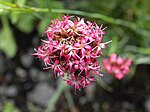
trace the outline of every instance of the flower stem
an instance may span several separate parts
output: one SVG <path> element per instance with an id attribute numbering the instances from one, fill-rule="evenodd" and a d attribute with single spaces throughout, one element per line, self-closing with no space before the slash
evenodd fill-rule
<path id="1" fill-rule="evenodd" d="M 56 103 L 58 99 L 62 93 L 68 86 L 65 82 L 62 81 L 62 83 L 61 81 L 58 87 L 54 93 L 53 94 L 48 103 L 48 105 L 45 112 L 52 112 L 54 110 L 55 106 Z"/>
<path id="2" fill-rule="evenodd" d="M 113 88 L 106 83 L 105 83 L 101 77 L 96 77 L 97 81 L 98 84 L 104 89 L 109 92 L 112 92 L 113 90 Z"/>
<path id="3" fill-rule="evenodd" d="M 68 88 L 64 91 L 66 92 L 64 93 L 69 107 L 70 111 L 71 112 L 76 112 L 75 109 L 75 105 L 71 94 Z"/>
<path id="4" fill-rule="evenodd" d="M 18 11 L 31 13 L 36 12 L 40 12 L 47 13 L 51 12 L 56 13 L 61 13 L 72 14 L 84 16 L 94 18 L 100 19 L 109 23 L 123 26 L 127 27 L 131 29 L 137 33 L 138 34 L 148 37 L 150 37 L 149 34 L 150 36 L 150 32 L 144 29 L 137 28 L 139 27 L 134 23 L 124 20 L 118 19 L 113 18 L 99 13 L 90 13 L 82 11 L 75 10 L 59 9 L 51 9 L 51 10 L 48 8 L 40 8 L 34 7 L 23 5 L 15 4 L 7 2 L 1 1 L 0 0 L 0 4 L 7 6 L 9 7 L 4 8 L 0 8 L 1 11 L 9 10 L 10 11 Z"/>

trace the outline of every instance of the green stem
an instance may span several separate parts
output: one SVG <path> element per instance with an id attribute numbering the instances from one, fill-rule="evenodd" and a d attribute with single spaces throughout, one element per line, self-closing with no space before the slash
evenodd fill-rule
<path id="1" fill-rule="evenodd" d="M 56 13 L 61 13 L 72 14 L 84 16 L 94 18 L 100 19 L 109 23 L 123 26 L 127 27 L 131 29 L 137 33 L 137 34 L 142 35 L 148 37 L 150 37 L 149 34 L 150 36 L 150 32 L 146 30 L 138 28 L 138 26 L 134 23 L 124 20 L 112 18 L 108 16 L 98 13 L 90 13 L 82 11 L 73 10 L 59 9 L 52 9 L 51 8 L 51 12 Z M 22 11 L 31 13 L 36 12 L 49 13 L 50 8 L 49 10 L 49 8 L 40 8 L 28 6 L 24 5 L 14 4 L 7 2 L 0 1 L 0 4 L 8 6 L 7 8 L 0 8 L 2 10 L 18 11 Z"/>
<path id="2" fill-rule="evenodd" d="M 70 112 L 75 112 L 75 105 L 71 94 L 68 88 L 67 90 L 66 88 L 65 92 L 65 96 L 70 110 Z"/>
<path id="3" fill-rule="evenodd" d="M 82 11 L 73 10 L 59 9 L 51 9 L 51 12 L 60 13 L 74 14 L 77 15 L 85 16 L 87 17 L 100 19 L 109 23 L 123 26 L 127 27 L 131 29 L 137 33 L 137 34 L 145 36 L 150 38 L 150 32 L 146 30 L 138 28 L 138 26 L 134 23 L 124 20 L 119 19 L 115 19 L 99 13 L 90 13 Z"/>
<path id="4" fill-rule="evenodd" d="M 12 7 L 13 8 L 18 7 L 16 6 L 18 5 L 14 4 L 8 2 L 0 1 L 0 5 L 1 4 Z"/>
<path id="5" fill-rule="evenodd" d="M 113 88 L 106 83 L 105 83 L 101 77 L 96 77 L 97 81 L 98 84 L 104 89 L 109 92 L 112 92 L 113 90 Z"/>
<path id="6" fill-rule="evenodd" d="M 58 99 L 64 90 L 68 87 L 66 83 L 62 81 L 62 83 L 61 81 L 58 87 L 54 93 L 53 94 L 48 103 L 48 104 L 47 108 L 45 112 L 52 112 L 54 109 L 56 103 Z"/>

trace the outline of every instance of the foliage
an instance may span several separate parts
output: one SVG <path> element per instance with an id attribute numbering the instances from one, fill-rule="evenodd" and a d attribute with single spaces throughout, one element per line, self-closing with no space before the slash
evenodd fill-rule
<path id="1" fill-rule="evenodd" d="M 51 20 L 56 19 L 61 19 L 62 15 L 70 15 L 79 16 L 91 21 L 99 24 L 103 24 L 104 27 L 107 26 L 106 36 L 104 36 L 103 41 L 104 42 L 112 40 L 112 43 L 110 43 L 104 52 L 104 58 L 110 56 L 113 52 L 126 58 L 129 58 L 133 60 L 132 73 L 132 77 L 134 74 L 134 70 L 138 65 L 143 64 L 150 64 L 150 10 L 149 3 L 150 5 L 150 0 L 0 0 L 0 52 L 3 52 L 9 59 L 13 59 L 17 54 L 19 48 L 18 48 L 17 38 L 14 32 L 16 29 L 26 35 L 30 35 L 36 32 L 35 36 L 40 38 L 45 29 L 49 24 Z M 49 104 L 52 104 L 52 108 L 55 105 L 56 101 L 63 90 L 67 86 L 60 85 L 59 92 Z M 8 112 L 11 110 L 16 110 L 12 102 L 7 102 L 4 105 L 4 112 Z M 108 91 L 113 91 L 113 89 L 106 84 L 100 79 L 98 79 L 101 86 Z M 102 64 L 102 59 L 98 61 Z M 33 45 L 37 48 L 36 44 Z"/>
<path id="2" fill-rule="evenodd" d="M 39 34 L 43 34 L 42 33 L 45 28 L 49 23 L 50 20 L 56 18 L 60 18 L 62 14 L 62 13 L 73 14 L 87 17 L 94 21 L 101 23 L 105 23 L 103 24 L 108 27 L 107 35 L 106 40 L 110 40 L 107 37 L 112 37 L 113 42 L 110 47 L 110 49 L 108 52 L 109 56 L 112 52 L 116 52 L 115 51 L 119 54 L 123 54 L 124 55 L 129 56 L 128 53 L 136 62 L 137 58 L 142 58 L 137 55 L 147 56 L 150 54 L 149 50 L 150 44 L 150 39 L 149 34 L 150 36 L 149 17 L 150 15 L 148 10 L 150 10 L 148 6 L 149 0 L 142 0 L 144 1 L 139 0 L 135 1 L 135 0 L 132 1 L 128 0 L 124 1 L 120 0 L 113 0 L 113 2 L 102 0 L 101 0 L 99 5 L 98 2 L 100 1 L 96 0 L 90 1 L 91 0 L 71 1 L 67 0 L 62 2 L 53 0 L 46 0 L 48 1 L 38 0 L 39 1 L 33 0 L 29 1 L 25 0 L 19 1 L 21 0 L 13 0 L 15 1 L 9 0 L 2 0 L 0 1 L 1 9 L 1 13 L 0 13 L 2 16 L 6 15 L 11 21 L 11 23 L 15 25 L 18 29 L 22 31 L 22 32 L 29 33 L 35 28 L 38 30 Z M 65 10 L 63 9 L 64 5 L 63 3 L 67 3 L 66 7 L 67 7 L 72 10 Z M 9 56 L 9 51 L 4 50 L 3 46 L 1 49 Z M 14 47 L 14 39 L 12 42 L 10 39 L 10 45 Z M 16 50 L 9 50 L 15 54 Z M 145 63 L 145 61 L 139 61 L 141 62 L 137 64 L 144 63 Z M 9 41 L 9 40 L 5 39 L 5 38 L 1 41 Z M 74 10 L 75 9 L 79 9 L 81 11 Z M 3 29 L 7 29 L 4 26 Z M 13 55 L 9 57 L 11 57 L 15 56 Z M 88 13 L 88 12 L 92 12 L 93 13 Z M 6 37 L 3 33 L 4 37 Z M 8 37 L 10 37 L 11 33 L 10 35 Z"/>
<path id="3" fill-rule="evenodd" d="M 6 102 L 5 103 L 3 108 L 3 112 L 19 112 L 17 108 L 15 107 L 13 102 L 11 100 Z"/>
<path id="4" fill-rule="evenodd" d="M 15 41 L 15 37 L 13 37 L 13 34 L 9 24 L 8 25 L 8 21 L 9 19 L 12 25 L 13 25 L 21 31 L 28 34 L 32 32 L 35 28 L 37 29 L 40 35 L 41 35 L 44 30 L 46 26 L 48 26 L 50 20 L 56 18 L 60 18 L 62 14 L 56 13 L 57 14 L 53 13 L 52 14 L 48 12 L 43 14 L 44 13 L 37 13 L 33 11 L 27 9 L 28 6 L 25 5 L 36 6 L 40 8 L 48 7 L 50 11 L 51 8 L 59 8 L 63 9 L 63 7 L 62 3 L 57 1 L 51 0 L 46 2 L 42 0 L 37 0 L 39 1 L 34 0 L 30 1 L 24 0 L 0 0 L 0 11 L 2 26 L 2 30 L 0 34 L 0 49 L 10 58 L 14 57 L 17 50 Z M 24 10 L 19 8 L 23 6 L 24 6 Z"/>
<path id="5" fill-rule="evenodd" d="M 113 42 L 111 44 L 110 49 L 108 53 L 110 54 L 114 52 L 117 52 L 118 54 L 129 55 L 129 53 L 136 62 L 137 58 L 142 58 L 137 55 L 147 56 L 150 54 L 148 49 L 150 48 L 150 38 L 149 33 L 150 35 L 149 18 L 150 13 L 148 10 L 150 9 L 147 4 L 150 4 L 150 0 L 124 0 L 126 1 L 120 0 L 107 0 L 109 1 L 103 0 L 100 1 L 96 0 L 91 0 L 93 1 L 88 0 L 84 0 L 76 2 L 75 0 L 73 4 L 70 3 L 68 7 L 71 9 L 78 9 L 83 10 L 87 12 L 94 12 L 88 15 L 89 17 L 93 16 L 97 19 L 94 21 L 99 21 L 99 19 L 103 20 L 106 24 L 107 22 L 106 27 L 108 23 L 108 31 L 107 37 L 112 37 Z M 139 64 L 146 63 L 143 61 L 142 63 L 142 60 Z M 100 17 L 103 16 L 99 14 L 103 14 L 106 16 Z M 68 0 L 68 4 L 70 1 Z"/>

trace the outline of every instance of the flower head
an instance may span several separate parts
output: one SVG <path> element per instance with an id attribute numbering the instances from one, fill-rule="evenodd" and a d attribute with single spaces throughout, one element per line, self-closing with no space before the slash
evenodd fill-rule
<path id="1" fill-rule="evenodd" d="M 81 20 L 78 16 L 76 20 L 70 20 L 73 18 L 70 16 L 62 16 L 62 21 L 57 19 L 53 20 L 50 25 L 43 34 L 46 34 L 48 38 L 47 40 L 42 40 L 44 44 L 40 46 L 39 47 L 34 55 L 36 55 L 39 59 L 43 60 L 45 64 L 47 69 L 49 69 L 49 68 L 54 70 L 54 75 L 57 76 L 66 77 L 68 78 L 64 80 L 68 83 L 67 84 L 75 87 L 75 89 L 79 89 L 83 88 L 87 86 L 90 86 L 92 81 L 95 81 L 95 78 L 92 76 L 95 74 L 99 76 L 101 75 L 99 71 L 101 67 L 97 61 L 97 59 L 102 53 L 101 49 L 105 48 L 106 44 L 110 42 L 102 43 L 101 44 L 104 33 L 105 35 L 104 27 L 103 29 L 101 25 L 100 28 L 96 23 L 92 23 L 88 21 L 86 23 L 83 18 Z"/>
<path id="2" fill-rule="evenodd" d="M 109 74 L 113 74 L 115 77 L 116 78 L 120 80 L 120 79 L 124 78 L 124 76 L 128 74 L 130 70 L 129 67 L 130 67 L 132 62 L 131 59 L 126 59 L 119 56 L 116 55 L 118 54 L 113 53 L 109 58 L 104 60 L 103 62 L 104 66 L 104 70 Z"/>

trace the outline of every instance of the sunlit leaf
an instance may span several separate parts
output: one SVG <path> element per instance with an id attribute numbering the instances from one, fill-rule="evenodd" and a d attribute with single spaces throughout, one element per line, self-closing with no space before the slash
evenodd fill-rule
<path id="1" fill-rule="evenodd" d="M 3 28 L 0 33 L 0 49 L 10 58 L 14 57 L 16 53 L 17 48 L 14 38 L 13 34 L 9 25 L 8 22 L 7 18 L 4 16 L 2 16 L 1 19 L 3 26 Z"/>

